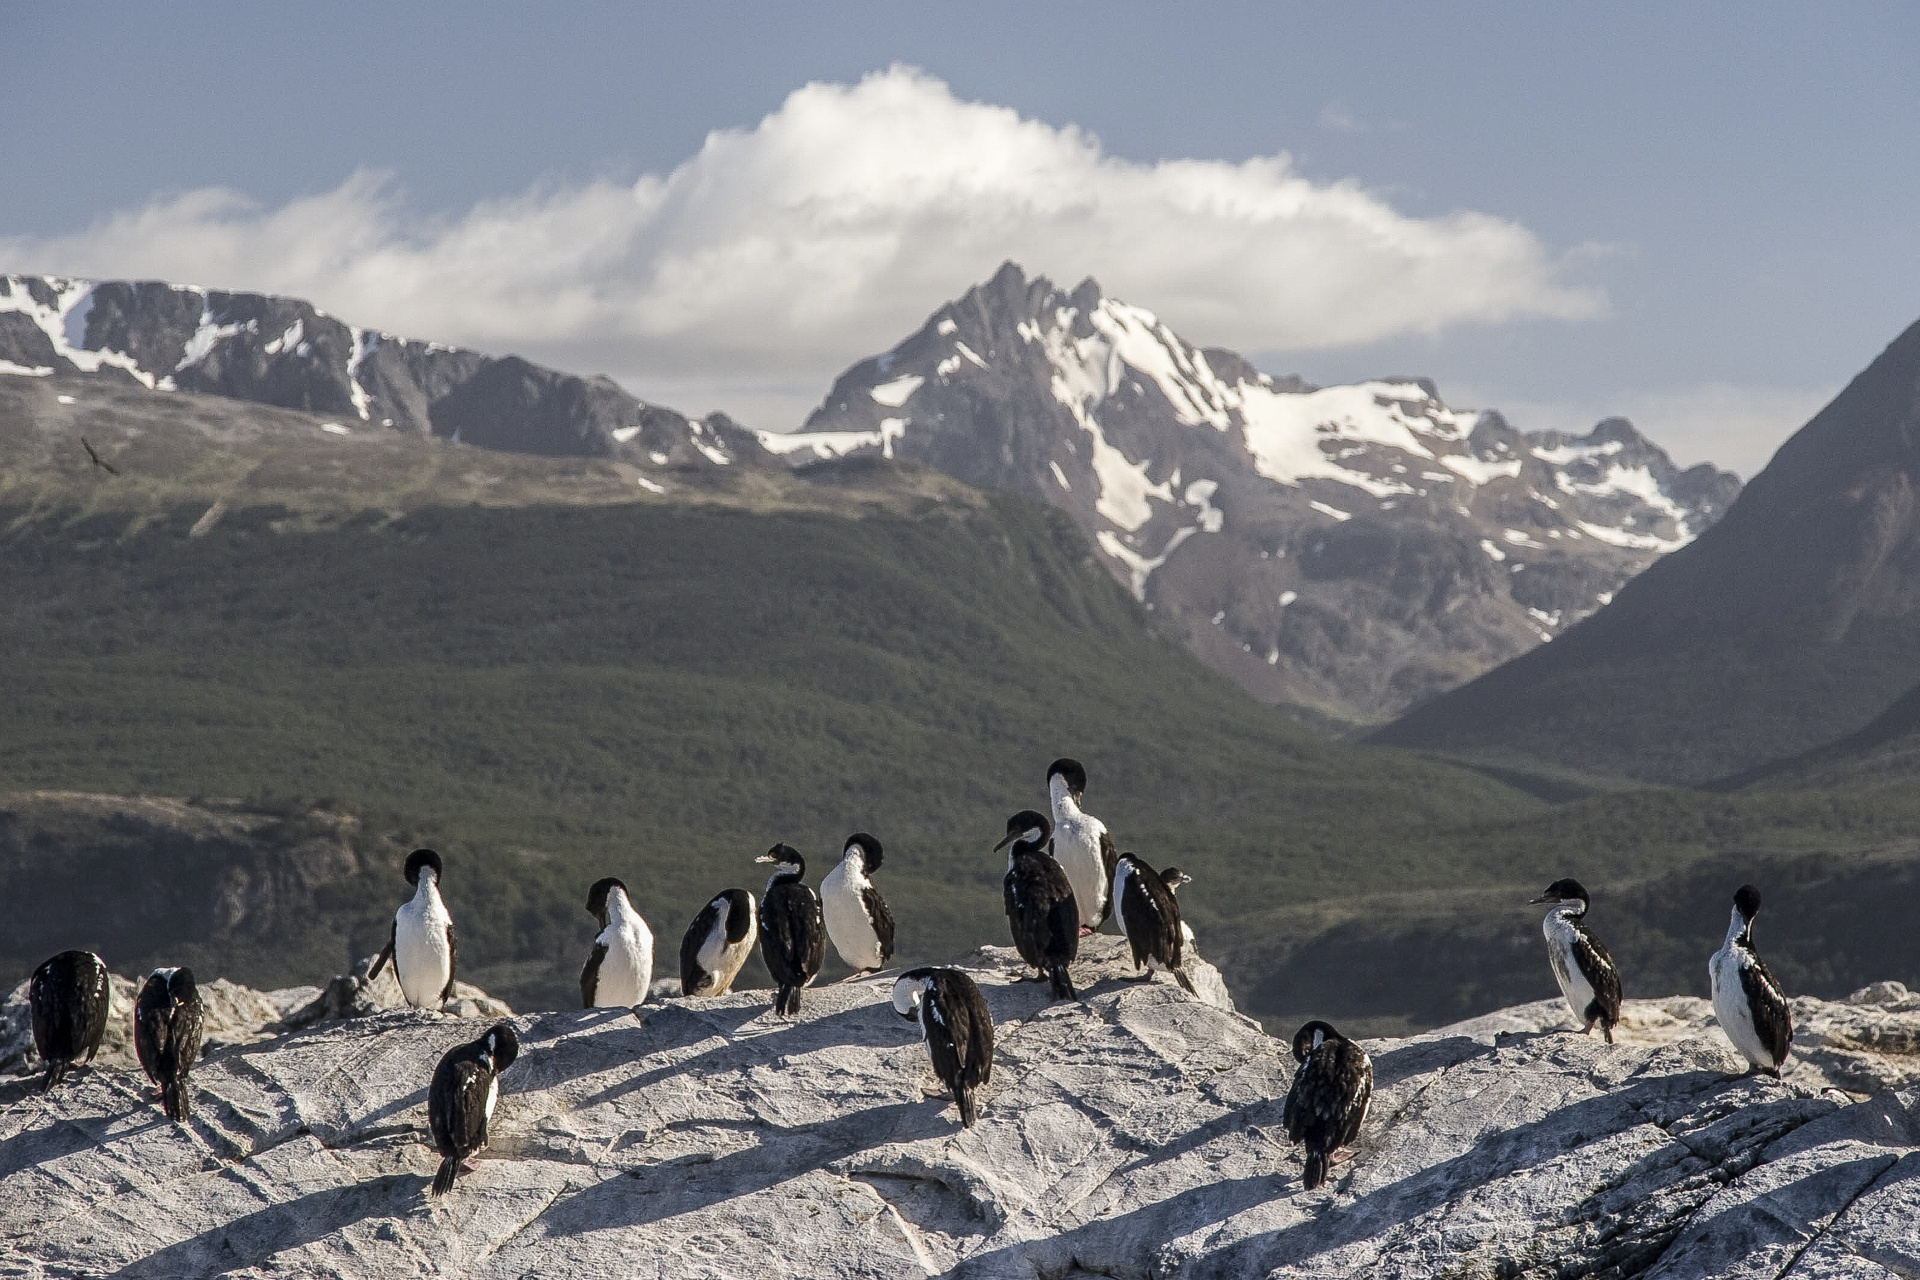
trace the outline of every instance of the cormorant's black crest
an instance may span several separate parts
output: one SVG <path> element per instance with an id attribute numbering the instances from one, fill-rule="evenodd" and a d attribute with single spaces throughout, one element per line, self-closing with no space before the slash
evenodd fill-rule
<path id="1" fill-rule="evenodd" d="M 881 842 L 869 833 L 857 832 L 848 837 L 843 847 L 843 853 L 857 846 L 861 851 L 864 872 L 869 875 L 882 865 L 883 853 Z"/>
<path id="2" fill-rule="evenodd" d="M 1531 900 L 1532 904 L 1570 901 L 1591 902 L 1588 893 L 1577 880 L 1570 878 L 1563 878 L 1548 886 L 1541 896 Z"/>
<path id="3" fill-rule="evenodd" d="M 628 890 L 620 879 L 613 877 L 606 877 L 594 883 L 589 892 L 586 905 L 589 912 L 602 922 L 603 926 L 607 921 L 607 901 L 613 889 L 620 889 L 623 893 Z"/>
<path id="4" fill-rule="evenodd" d="M 1316 1035 L 1320 1042 L 1341 1040 L 1345 1038 L 1330 1024 L 1324 1021 L 1316 1020 L 1305 1023 L 1296 1033 L 1292 1042 L 1292 1052 L 1297 1062 L 1304 1063 L 1308 1055 L 1317 1046 Z"/>
<path id="5" fill-rule="evenodd" d="M 1007 821 L 1005 838 L 994 847 L 996 851 L 1017 841 L 1034 849 L 1043 848 L 1052 835 L 1052 824 L 1050 818 L 1029 808 L 1012 815 Z"/>
<path id="6" fill-rule="evenodd" d="M 490 1029 L 484 1037 L 493 1066 L 493 1072 L 496 1077 L 508 1068 L 517 1058 L 520 1048 L 516 1033 L 511 1023 L 502 1022 Z"/>
<path id="7" fill-rule="evenodd" d="M 1087 783 L 1086 771 L 1079 761 L 1069 758 L 1056 759 L 1049 767 L 1047 777 L 1049 785 L 1053 777 L 1060 776 L 1065 780 L 1070 791 L 1076 799 L 1084 794 Z"/>
<path id="8" fill-rule="evenodd" d="M 1753 884 L 1745 884 L 1739 888 L 1734 896 L 1734 904 L 1744 919 L 1750 923 L 1760 909 L 1761 901 L 1760 891 Z"/>
<path id="9" fill-rule="evenodd" d="M 409 885 L 416 885 L 422 868 L 430 868 L 433 872 L 437 883 L 443 879 L 443 868 L 440 856 L 434 850 L 422 848 L 414 851 L 409 855 L 405 865 L 405 877 Z"/>

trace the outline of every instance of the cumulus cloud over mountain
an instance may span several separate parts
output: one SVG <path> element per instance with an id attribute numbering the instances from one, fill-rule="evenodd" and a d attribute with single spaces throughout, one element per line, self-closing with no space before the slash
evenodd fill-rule
<path id="1" fill-rule="evenodd" d="M 809 83 L 752 128 L 718 131 L 670 174 L 540 188 L 437 218 L 413 211 L 392 179 L 362 171 L 331 190 L 267 208 L 232 190 L 204 189 L 160 198 L 66 237 L 0 239 L 0 258 L 14 268 L 107 277 L 155 277 L 305 296 L 364 322 L 489 349 L 512 349 L 571 368 L 604 369 L 651 386 L 725 377 L 821 386 L 851 355 L 886 346 L 939 299 L 956 295 L 1008 257 L 1060 279 L 1092 274 L 1121 295 L 1152 299 L 1161 315 L 1205 341 L 1265 352 L 1323 349 L 1464 324 L 1596 315 L 1606 305 L 1598 291 L 1567 282 L 1562 264 L 1522 225 L 1478 212 L 1411 217 L 1353 182 L 1317 183 L 1299 175 L 1285 153 L 1234 162 L 1178 159 L 1142 164 L 1108 155 L 1087 131 L 1022 118 L 1009 108 L 960 100 L 940 79 L 898 66 L 851 84 Z"/>

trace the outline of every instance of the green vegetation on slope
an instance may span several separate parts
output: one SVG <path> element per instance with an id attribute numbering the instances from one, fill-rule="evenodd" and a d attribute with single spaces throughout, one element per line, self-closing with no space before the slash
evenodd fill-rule
<path id="1" fill-rule="evenodd" d="M 1092 805 L 1144 856 L 1192 869 L 1194 911 L 1229 922 L 1250 904 L 1453 881 L 1471 869 L 1424 851 L 1416 833 L 1535 807 L 1515 792 L 1453 766 L 1328 742 L 1251 701 L 1152 630 L 1151 619 L 1095 566 L 1066 518 L 1013 498 L 926 504 L 920 514 L 833 515 L 671 504 L 422 510 L 293 528 L 276 509 L 236 509 L 196 537 L 201 509 L 1 517 L 0 567 L 13 593 L 0 632 L 8 656 L 0 786 L 138 794 L 325 798 L 451 854 L 448 887 L 475 975 L 524 1000 L 562 1000 L 588 928 L 577 899 L 598 874 L 622 874 L 668 947 L 708 893 L 757 880 L 750 858 L 780 838 L 826 863 L 849 830 L 872 829 L 888 843 L 887 888 L 910 956 L 937 957 L 1000 936 L 998 835 L 1007 812 L 1044 801 L 1042 771 L 1055 754 L 1089 761 Z M 355 919 L 349 949 L 371 950 L 400 885 L 395 877 Z"/>

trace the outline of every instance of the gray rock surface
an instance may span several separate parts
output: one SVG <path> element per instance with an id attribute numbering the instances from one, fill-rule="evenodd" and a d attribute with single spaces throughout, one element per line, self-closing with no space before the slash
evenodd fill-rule
<path id="1" fill-rule="evenodd" d="M 476 1022 L 412 1010 L 381 1012 L 213 1053 L 200 1070 L 197 1119 L 185 1129 L 165 1123 L 127 1072 L 97 1069 L 52 1096 L 0 1094 L 0 1275 L 919 1276 L 1700 1275 L 1899 1276 L 1920 1270 L 1920 1089 L 1882 1090 L 1857 1103 L 1837 1090 L 1728 1075 L 1741 1065 L 1722 1039 L 1675 1002 L 1640 1002 L 1619 1046 L 1553 1029 L 1552 1005 L 1529 1006 L 1404 1040 L 1370 1042 L 1379 1088 L 1356 1153 L 1320 1192 L 1299 1190 L 1300 1157 L 1280 1130 L 1291 1059 L 1250 1020 L 1192 999 L 1170 982 L 1128 983 L 1115 937 L 1085 941 L 1078 1003 L 1047 1003 L 1042 985 L 1015 981 L 1011 952 L 988 947 L 960 962 L 981 982 L 998 1022 L 998 1056 L 978 1127 L 964 1131 L 934 1083 L 915 1027 L 891 1013 L 886 976 L 810 990 L 799 1020 L 773 1018 L 768 993 L 518 1017 L 524 1055 L 506 1076 L 490 1152 L 443 1202 L 426 1203 L 425 1081 L 442 1051 L 476 1034 Z M 1872 994 L 1854 1004 L 1805 1008 L 1807 1036 L 1892 1043 L 1920 1027 L 1920 1013 Z"/>
<path id="2" fill-rule="evenodd" d="M 224 1046 L 249 1044 L 322 1022 L 373 1015 L 405 1007 L 405 1001 L 390 967 L 371 983 L 366 976 L 374 957 L 363 958 L 351 973 L 334 978 L 326 987 L 300 986 L 263 992 L 223 979 L 199 983 L 203 1007 L 203 1044 L 208 1051 Z M 0 1004 L 0 1072 L 37 1073 L 40 1069 L 32 1034 L 27 981 L 22 981 Z M 132 1039 L 132 1011 L 143 980 L 112 973 L 111 1014 L 96 1063 L 103 1068 L 139 1071 Z M 511 1016 L 509 1005 L 468 984 L 457 982 L 443 1011 L 459 1018 L 493 1018 Z"/>

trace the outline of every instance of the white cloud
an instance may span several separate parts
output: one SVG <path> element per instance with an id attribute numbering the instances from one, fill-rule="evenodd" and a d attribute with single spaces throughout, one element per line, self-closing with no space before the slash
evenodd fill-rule
<path id="1" fill-rule="evenodd" d="M 390 180 L 362 171 L 333 190 L 267 209 L 230 190 L 196 190 L 118 214 L 68 237 L 0 239 L 0 265 L 62 274 L 145 277 L 301 295 L 358 324 L 496 351 L 512 350 L 574 370 L 610 370 L 643 395 L 673 403 L 655 387 L 707 388 L 713 400 L 686 408 L 726 407 L 725 386 L 740 377 L 769 405 L 818 396 L 830 377 L 852 360 L 890 346 L 936 307 L 1010 258 L 1068 285 L 1091 274 L 1113 293 L 1153 308 L 1196 342 L 1298 353 L 1522 318 L 1585 319 L 1605 310 L 1599 291 L 1567 283 L 1563 266 L 1520 224 L 1477 212 L 1410 218 L 1351 181 L 1317 185 L 1295 174 L 1285 154 L 1232 163 L 1175 159 L 1144 165 L 1108 156 L 1087 132 L 1024 119 L 1008 108 L 959 100 L 936 78 L 899 66 L 851 85 L 807 84 L 752 129 L 718 131 L 671 174 L 532 191 L 438 219 L 414 215 Z"/>

